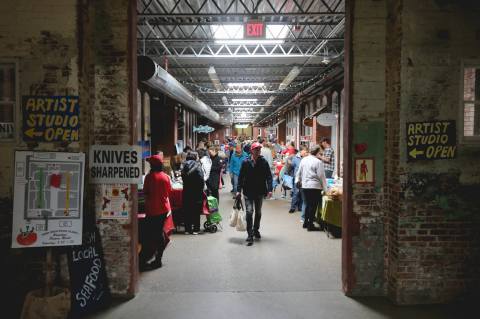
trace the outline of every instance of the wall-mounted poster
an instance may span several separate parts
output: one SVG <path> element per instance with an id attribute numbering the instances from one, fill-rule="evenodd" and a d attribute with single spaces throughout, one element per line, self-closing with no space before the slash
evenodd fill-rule
<path id="1" fill-rule="evenodd" d="M 125 219 L 129 217 L 129 203 L 130 189 L 129 184 L 102 184 L 98 186 L 96 192 L 98 192 L 96 199 L 96 212 L 97 218 L 102 219 Z"/>
<path id="2" fill-rule="evenodd" d="M 13 216 L 12 248 L 78 245 L 82 243 L 82 223 L 83 215 L 82 211 L 85 155 L 80 153 L 40 152 L 16 151 L 15 158 L 14 211 Z"/>
<path id="3" fill-rule="evenodd" d="M 355 175 L 355 183 L 375 183 L 375 173 L 374 158 L 356 158 L 355 161 L 355 167 L 354 171 Z"/>

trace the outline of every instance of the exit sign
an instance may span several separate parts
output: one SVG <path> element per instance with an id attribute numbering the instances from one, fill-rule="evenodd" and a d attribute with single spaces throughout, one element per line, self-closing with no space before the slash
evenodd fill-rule
<path id="1" fill-rule="evenodd" d="M 263 22 L 259 21 L 250 21 L 245 24 L 244 25 L 244 37 L 247 38 L 265 38 L 265 25 Z"/>

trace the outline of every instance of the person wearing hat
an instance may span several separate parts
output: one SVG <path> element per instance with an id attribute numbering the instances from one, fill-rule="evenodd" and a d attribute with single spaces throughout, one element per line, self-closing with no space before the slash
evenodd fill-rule
<path id="1" fill-rule="evenodd" d="M 140 270 L 154 269 L 162 267 L 162 258 L 165 245 L 165 240 L 163 230 L 165 221 L 169 213 L 171 213 L 171 208 L 169 200 L 169 196 L 171 192 L 171 185 L 169 176 L 163 172 L 163 163 L 162 156 L 157 154 L 147 158 L 151 168 L 150 171 L 145 178 L 143 191 L 145 195 L 145 212 L 146 216 L 145 223 L 145 240 L 139 256 L 139 260 Z M 154 261 L 147 263 L 153 257 L 155 257 Z"/>
<path id="2" fill-rule="evenodd" d="M 256 141 L 250 146 L 251 156 L 242 163 L 238 180 L 238 187 L 236 195 L 240 198 L 242 191 L 244 196 L 246 212 L 247 230 L 248 235 L 246 240 L 248 245 L 252 245 L 254 237 L 259 240 L 261 237 L 259 230 L 261 217 L 261 210 L 264 196 L 271 197 L 272 193 L 272 177 L 270 168 L 268 163 L 263 156 L 260 155 L 262 145 Z M 253 221 L 254 210 L 255 212 L 255 216 Z"/>

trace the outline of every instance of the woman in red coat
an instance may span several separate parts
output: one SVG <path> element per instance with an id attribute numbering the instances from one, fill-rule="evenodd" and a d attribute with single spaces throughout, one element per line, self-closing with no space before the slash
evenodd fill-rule
<path id="1" fill-rule="evenodd" d="M 165 246 L 165 242 L 163 229 L 167 214 L 171 212 L 171 208 L 169 200 L 169 196 L 171 191 L 171 185 L 169 176 L 163 172 L 163 162 L 161 156 L 155 155 L 147 159 L 151 166 L 151 170 L 145 178 L 144 185 L 146 222 L 145 223 L 145 242 L 140 253 L 140 270 L 145 270 L 155 268 L 160 268 L 162 265 L 162 257 Z M 154 261 L 147 263 L 154 255 L 155 257 Z"/>

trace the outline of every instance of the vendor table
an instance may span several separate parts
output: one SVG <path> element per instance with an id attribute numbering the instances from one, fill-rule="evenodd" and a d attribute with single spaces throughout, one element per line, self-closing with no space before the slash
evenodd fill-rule
<path id="1" fill-rule="evenodd" d="M 324 224 L 328 232 L 335 237 L 340 237 L 341 232 L 342 220 L 342 204 L 341 200 L 336 199 L 332 199 L 327 196 L 323 196 L 322 206 L 317 211 L 317 221 Z"/>

